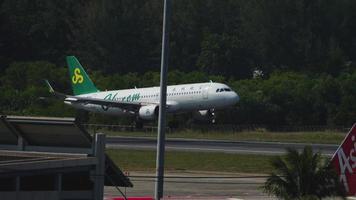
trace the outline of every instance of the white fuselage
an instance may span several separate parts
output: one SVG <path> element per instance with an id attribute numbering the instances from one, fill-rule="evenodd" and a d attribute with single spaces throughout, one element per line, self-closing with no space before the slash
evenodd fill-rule
<path id="1" fill-rule="evenodd" d="M 213 109 L 218 109 L 234 105 L 238 102 L 239 96 L 226 85 L 224 84 L 210 82 L 212 83 L 198 83 L 190 84 L 172 85 L 167 87 L 167 112 L 171 113 L 184 112 Z M 105 91 L 94 93 L 79 95 L 81 97 L 89 97 L 91 98 L 108 100 L 120 102 L 134 102 L 146 104 L 146 105 L 150 103 L 155 104 L 159 104 L 160 91 L 160 87 L 148 87 L 146 88 L 140 88 L 119 90 Z M 138 114 L 136 113 L 127 111 L 123 109 L 115 107 L 109 107 L 92 104 L 75 103 L 71 102 L 64 102 L 79 109 L 83 109 L 89 111 L 115 115 L 130 114 Z"/>

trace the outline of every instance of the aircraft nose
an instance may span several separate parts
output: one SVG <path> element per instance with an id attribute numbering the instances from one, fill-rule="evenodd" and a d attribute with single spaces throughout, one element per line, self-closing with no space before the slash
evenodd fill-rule
<path id="1" fill-rule="evenodd" d="M 238 94 L 237 93 L 233 91 L 234 92 L 230 92 L 228 95 L 227 97 L 226 95 L 226 99 L 229 105 L 233 105 L 237 103 L 239 100 L 240 99 Z"/>
<path id="2" fill-rule="evenodd" d="M 239 95 L 235 92 L 234 91 L 231 98 L 234 104 L 235 104 L 240 100 Z"/>

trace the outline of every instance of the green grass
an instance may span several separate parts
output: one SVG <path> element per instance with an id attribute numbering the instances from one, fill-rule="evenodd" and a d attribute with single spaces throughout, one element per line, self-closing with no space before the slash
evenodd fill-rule
<path id="1" fill-rule="evenodd" d="M 186 152 L 167 151 L 165 161 L 165 169 L 171 171 L 209 171 L 230 172 L 253 173 L 257 173 L 262 174 L 271 172 L 272 169 L 269 162 L 272 156 L 246 155 L 235 154 L 219 153 Z M 137 150 L 128 150 L 108 149 L 107 152 L 117 165 L 124 171 L 155 171 L 156 162 L 155 164 L 156 156 L 155 151 Z"/>
<path id="2" fill-rule="evenodd" d="M 345 137 L 346 133 L 332 131 L 316 132 L 279 132 L 257 131 L 230 132 L 218 132 L 216 131 L 206 132 L 187 130 L 185 131 L 173 132 L 167 134 L 167 138 L 181 138 L 204 139 L 217 139 L 221 140 L 242 141 L 260 141 L 283 142 L 313 143 L 336 144 L 340 144 L 344 137 Z M 135 136 L 156 137 L 156 132 L 116 132 L 103 129 L 100 131 L 112 136 Z"/>

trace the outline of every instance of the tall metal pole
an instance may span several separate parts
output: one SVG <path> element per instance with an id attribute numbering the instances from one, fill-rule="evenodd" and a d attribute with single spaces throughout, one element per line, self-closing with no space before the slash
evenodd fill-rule
<path id="1" fill-rule="evenodd" d="M 156 170 L 156 175 L 155 198 L 156 200 L 160 200 L 163 196 L 164 171 L 164 157 L 165 147 L 166 113 L 166 104 L 167 82 L 168 61 L 169 43 L 170 22 L 171 10 L 171 0 L 164 0 L 163 24 L 162 37 L 162 43 L 161 64 L 160 87 L 160 104 L 158 124 L 157 147 Z"/>

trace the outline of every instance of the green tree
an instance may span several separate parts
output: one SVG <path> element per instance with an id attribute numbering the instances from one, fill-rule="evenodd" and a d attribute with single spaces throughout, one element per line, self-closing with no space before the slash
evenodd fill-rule
<path id="1" fill-rule="evenodd" d="M 322 159 L 320 153 L 313 153 L 311 146 L 306 146 L 301 153 L 294 149 L 288 149 L 286 155 L 277 157 L 271 161 L 274 171 L 266 181 L 263 187 L 265 192 L 271 195 L 273 195 L 281 199 L 295 200 L 304 199 L 321 199 L 327 197 L 339 196 L 340 197 L 345 198 L 345 193 L 342 185 L 334 169 Z"/>

